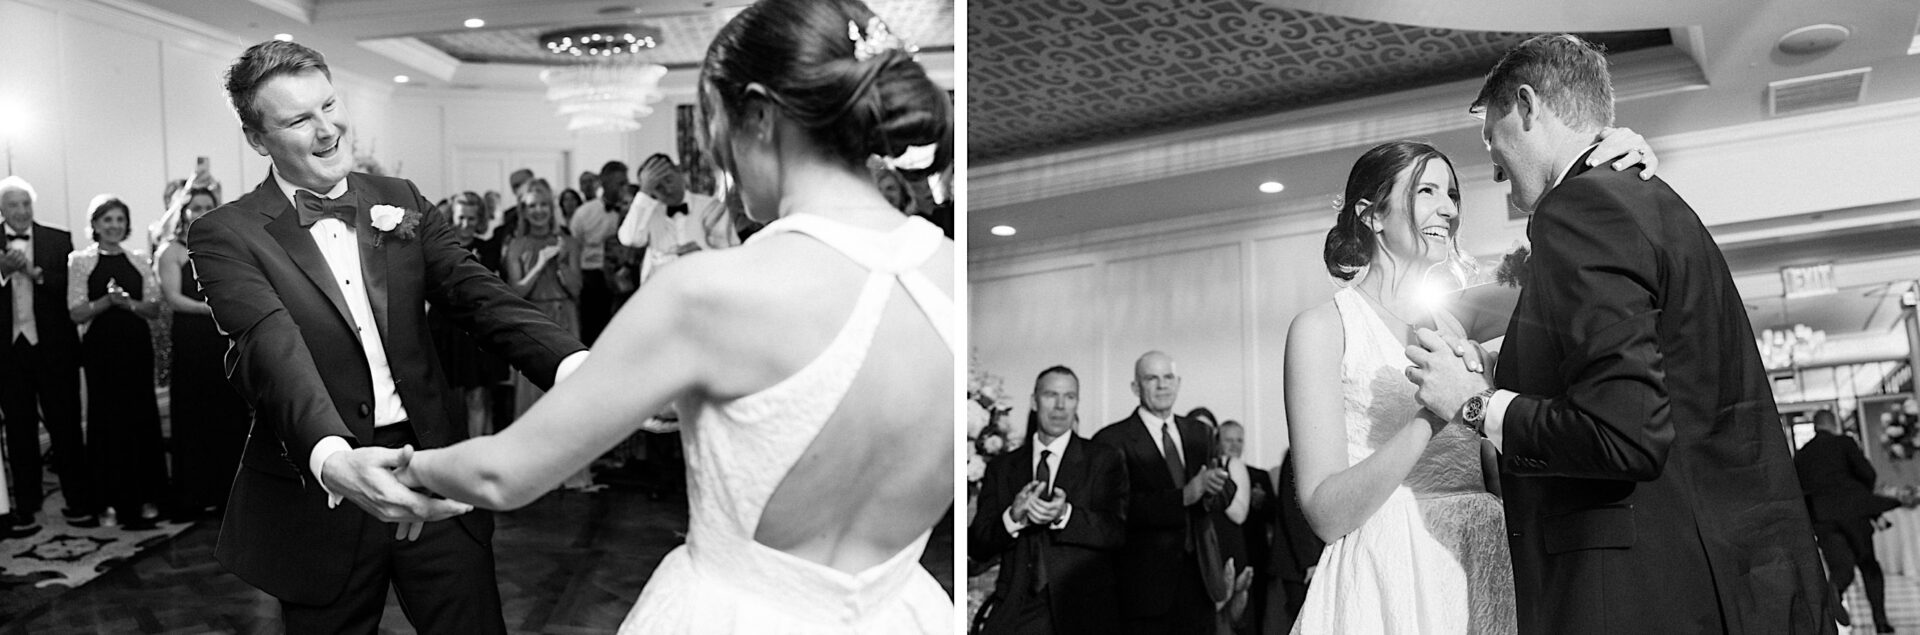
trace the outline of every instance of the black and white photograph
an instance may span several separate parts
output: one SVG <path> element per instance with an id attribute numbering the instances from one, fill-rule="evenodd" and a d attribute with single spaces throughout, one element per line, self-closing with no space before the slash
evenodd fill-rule
<path id="1" fill-rule="evenodd" d="M 1920 356 L 1920 64 L 1920 7 L 1885 3 L 1705 2 L 1566 2 L 970 0 L 966 16 L 967 462 L 966 612 L 971 633 L 1196 633 L 1888 633 L 1920 630 L 1920 533 L 1914 369 Z"/>

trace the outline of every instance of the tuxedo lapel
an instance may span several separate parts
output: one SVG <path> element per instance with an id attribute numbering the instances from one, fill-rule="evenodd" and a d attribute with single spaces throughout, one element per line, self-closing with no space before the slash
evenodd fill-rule
<path id="1" fill-rule="evenodd" d="M 372 225 L 370 208 L 377 204 L 385 204 L 371 185 L 357 173 L 349 174 L 349 190 L 358 192 L 358 203 L 355 215 L 356 240 L 369 301 L 382 342 L 391 341 L 388 335 L 389 279 L 387 250 L 396 241 L 376 240 L 381 232 Z"/>
<path id="2" fill-rule="evenodd" d="M 336 310 L 338 315 L 359 338 L 350 310 L 329 266 L 309 230 L 300 226 L 298 214 L 294 213 L 292 206 L 270 176 L 253 194 L 263 202 L 261 213 L 272 219 L 266 225 L 267 232 L 280 244 L 288 257 L 325 296 Z"/>

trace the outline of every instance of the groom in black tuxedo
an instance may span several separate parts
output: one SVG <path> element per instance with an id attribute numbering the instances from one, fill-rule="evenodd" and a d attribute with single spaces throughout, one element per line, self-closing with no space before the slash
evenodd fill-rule
<path id="1" fill-rule="evenodd" d="M 1567 34 L 1531 38 L 1507 54 L 1490 74 L 1471 110 L 1482 115 L 1497 179 L 1511 180 L 1511 204 L 1531 211 L 1529 277 L 1507 331 L 1491 388 L 1458 357 L 1471 349 L 1424 330 L 1409 351 L 1419 399 L 1429 410 L 1481 430 L 1500 450 L 1521 633 L 1833 633 L 1826 583 L 1784 435 L 1741 297 L 1713 238 L 1690 207 L 1658 177 L 1643 181 L 1637 172 L 1586 168 L 1598 131 L 1612 122 L 1612 91 L 1605 58 L 1588 43 Z"/>
<path id="2" fill-rule="evenodd" d="M 425 318 L 426 305 L 545 387 L 582 360 L 585 346 L 520 298 L 458 245 L 450 227 L 410 182 L 354 172 L 344 121 L 323 57 L 302 45 L 273 41 L 251 47 L 227 71 L 227 89 L 250 146 L 273 161 L 273 173 L 252 192 L 204 216 L 191 227 L 193 262 L 218 325 L 232 342 L 226 361 L 230 378 L 255 411 L 255 421 L 229 501 L 215 555 L 228 570 L 279 599 L 288 633 L 375 633 L 391 582 L 410 621 L 425 633 L 505 633 L 491 553 L 491 515 L 405 489 L 390 473 L 408 459 L 400 447 L 436 448 L 465 439 L 464 408 L 438 364 Z"/>
<path id="3" fill-rule="evenodd" d="M 1032 400 L 1037 422 L 1027 444 L 992 461 L 983 477 L 975 518 L 968 532 L 969 557 L 982 561 L 998 556 L 1002 566 L 993 592 L 997 600 L 983 632 L 995 635 L 1104 635 L 1116 628 L 1115 559 L 1126 537 L 1126 471 L 1122 455 L 1113 448 L 1075 435 L 1079 383 L 1076 375 L 1065 366 L 1054 366 L 1038 375 Z"/>

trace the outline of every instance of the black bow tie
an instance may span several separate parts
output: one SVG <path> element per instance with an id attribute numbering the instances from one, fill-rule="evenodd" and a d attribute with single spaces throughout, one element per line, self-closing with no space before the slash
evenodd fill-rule
<path id="1" fill-rule="evenodd" d="M 352 190 L 334 199 L 324 199 L 307 190 L 300 190 L 295 193 L 295 201 L 300 217 L 300 226 L 309 227 L 323 218 L 336 218 L 351 227 L 354 223 L 357 210 L 357 202 Z"/>
<path id="2" fill-rule="evenodd" d="M 6 232 L 6 238 L 9 242 L 16 241 L 24 241 L 31 240 L 31 233 L 16 233 L 10 230 Z"/>
<path id="3" fill-rule="evenodd" d="M 666 213 L 670 218 L 677 215 L 689 214 L 689 205 L 685 203 L 666 206 Z"/>

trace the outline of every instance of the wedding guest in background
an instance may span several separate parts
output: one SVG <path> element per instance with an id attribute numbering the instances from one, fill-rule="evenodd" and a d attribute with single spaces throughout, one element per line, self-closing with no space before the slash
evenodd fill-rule
<path id="1" fill-rule="evenodd" d="M 427 314 L 428 325 L 443 368 L 452 387 L 461 391 L 467 414 L 466 423 L 470 437 L 488 434 L 494 431 L 492 391 L 495 386 L 509 379 L 509 369 L 504 360 L 480 348 L 474 338 L 454 323 L 444 312 L 430 309 Z M 500 276 L 502 253 L 499 238 L 484 239 L 479 236 L 487 225 L 482 198 L 471 190 L 452 197 L 448 219 L 457 244 L 470 253 L 490 272 Z"/>
<path id="2" fill-rule="evenodd" d="M 508 195 L 512 204 L 496 213 L 501 220 L 500 229 L 506 232 L 503 243 L 510 243 L 521 225 L 520 221 L 521 211 L 521 200 L 524 195 L 524 189 L 529 182 L 534 179 L 534 174 L 530 169 L 522 168 L 514 171 L 509 177 L 510 191 Z"/>
<path id="3" fill-rule="evenodd" d="M 911 214 L 915 214 L 913 194 L 904 177 L 897 171 L 886 168 L 873 169 L 874 179 L 882 194 L 893 206 L 903 212 Z"/>
<path id="4" fill-rule="evenodd" d="M 1268 505 L 1271 498 L 1271 484 L 1266 471 L 1249 466 L 1242 460 L 1245 444 L 1245 429 L 1238 421 L 1226 420 L 1216 430 L 1217 443 L 1236 491 L 1226 507 L 1216 512 L 1215 525 L 1219 533 L 1223 555 L 1254 569 L 1249 587 L 1245 590 L 1244 611 L 1230 621 L 1231 630 L 1237 633 L 1247 633 L 1257 630 L 1263 602 L 1267 564 L 1266 537 Z"/>
<path id="5" fill-rule="evenodd" d="M 115 196 L 102 194 L 89 203 L 93 243 L 68 257 L 68 305 L 72 321 L 80 326 L 82 359 L 86 370 L 88 464 L 93 468 L 93 481 L 112 508 L 122 530 L 154 529 L 154 520 L 143 515 L 143 505 L 160 502 L 166 492 L 166 460 L 154 387 L 152 335 L 147 321 L 158 317 L 160 291 L 147 254 L 121 246 L 131 228 L 128 206 Z"/>
<path id="6" fill-rule="evenodd" d="M 724 200 L 687 191 L 686 175 L 666 154 L 653 154 L 642 163 L 639 170 L 642 196 L 634 198 L 632 206 L 619 228 L 618 238 L 625 246 L 645 250 L 640 271 L 640 280 L 643 285 L 661 268 L 683 256 L 699 251 L 731 247 L 738 244 Z"/>
<path id="7" fill-rule="evenodd" d="M 227 343 L 216 327 L 188 256 L 191 240 L 188 229 L 192 222 L 221 204 L 216 194 L 205 187 L 187 190 L 172 213 L 176 227 L 167 233 L 173 238 L 160 249 L 155 266 L 160 292 L 173 311 L 170 401 L 173 454 L 174 519 L 185 521 L 216 516 L 224 507 L 249 429 L 249 410 L 226 377 L 223 359 Z"/>
<path id="8" fill-rule="evenodd" d="M 591 171 L 584 171 L 578 176 L 579 189 L 583 198 L 583 203 L 597 200 L 599 196 L 600 176 Z"/>
<path id="9" fill-rule="evenodd" d="M 1115 558 L 1126 537 L 1127 476 L 1124 459 L 1115 448 L 1078 437 L 1074 432 L 1079 396 L 1078 376 L 1062 365 L 1044 369 L 1036 379 L 1032 400 L 1033 425 L 1029 443 L 996 458 L 986 467 L 967 544 L 970 557 L 981 562 L 998 557 L 1001 563 L 984 632 L 989 634 L 1102 635 L 1116 630 Z"/>
<path id="10" fill-rule="evenodd" d="M 16 175 L 0 179 L 0 218 L 4 219 L 7 248 L 0 259 L 0 299 L 4 297 L 7 345 L 0 347 L 0 412 L 4 412 L 11 485 L 13 490 L 12 533 L 19 536 L 39 530 L 36 517 L 43 503 L 42 464 L 39 428 L 43 422 L 51 439 L 55 468 L 67 504 L 62 513 L 68 523 L 77 527 L 98 527 L 98 502 L 87 460 L 80 418 L 80 340 L 68 307 L 68 258 L 73 249 L 69 233 L 34 221 L 36 193 L 29 183 Z"/>
<path id="11" fill-rule="evenodd" d="M 559 223 L 563 227 L 569 227 L 574 214 L 584 202 L 581 193 L 569 187 L 560 193 L 558 199 L 561 215 Z"/>
<path id="12" fill-rule="evenodd" d="M 527 185 L 518 205 L 522 212 L 518 230 L 503 254 L 505 280 L 514 291 L 543 312 L 551 320 L 569 333 L 578 333 L 580 325 L 578 299 L 582 286 L 580 244 L 572 238 L 559 233 L 554 220 L 556 215 L 552 192 L 543 178 Z M 544 392 L 522 374 L 516 381 L 516 414 L 524 414 Z"/>
<path id="13" fill-rule="evenodd" d="M 1216 582 L 1207 579 L 1218 575 L 1217 563 L 1207 563 L 1201 553 L 1201 532 L 1210 530 L 1209 512 L 1222 506 L 1228 479 L 1228 471 L 1209 464 L 1215 453 L 1210 430 L 1203 423 L 1173 413 L 1180 382 L 1170 355 L 1152 350 L 1136 361 L 1131 387 L 1140 404 L 1128 417 L 1099 430 L 1093 440 L 1120 449 L 1125 459 L 1127 476 L 1127 537 L 1118 559 L 1120 613 L 1125 617 L 1120 633 L 1210 635 L 1215 632 Z"/>
<path id="14" fill-rule="evenodd" d="M 1275 518 L 1268 580 L 1270 584 L 1263 632 L 1269 635 L 1287 635 L 1299 614 L 1325 544 L 1312 529 L 1298 501 L 1292 451 L 1290 447 L 1278 469 L 1274 510 Z"/>
<path id="15" fill-rule="evenodd" d="M 1841 425 L 1832 411 L 1820 410 L 1814 414 L 1815 434 L 1793 457 L 1799 482 L 1806 498 L 1818 544 L 1837 595 L 1844 598 L 1858 568 L 1878 634 L 1896 632 L 1886 612 L 1884 574 L 1875 554 L 1872 520 L 1899 505 L 1899 501 L 1874 494 L 1877 473 L 1856 442 L 1843 434 Z"/>
<path id="16" fill-rule="evenodd" d="M 571 236 L 579 242 L 581 251 L 580 266 L 582 274 L 579 307 L 582 340 L 592 345 L 613 315 L 613 292 L 608 277 L 606 244 L 614 235 L 625 207 L 607 207 L 618 196 L 603 196 L 596 200 L 589 200 L 576 209 L 570 225 Z M 609 161 L 602 166 L 597 181 L 609 195 L 625 187 L 627 168 L 621 161 Z"/>

